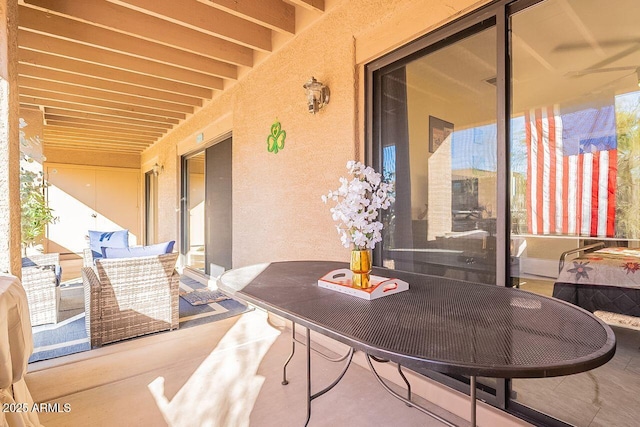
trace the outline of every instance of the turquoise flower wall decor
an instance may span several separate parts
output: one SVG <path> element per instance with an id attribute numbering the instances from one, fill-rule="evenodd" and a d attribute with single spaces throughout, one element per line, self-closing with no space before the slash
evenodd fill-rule
<path id="1" fill-rule="evenodd" d="M 286 136 L 286 131 L 281 129 L 281 124 L 278 120 L 272 124 L 270 134 L 267 138 L 267 148 L 268 152 L 272 152 L 276 154 L 284 148 Z"/>

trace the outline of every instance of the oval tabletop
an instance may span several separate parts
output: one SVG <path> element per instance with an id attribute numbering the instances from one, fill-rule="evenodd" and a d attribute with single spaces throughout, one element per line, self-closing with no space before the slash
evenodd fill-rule
<path id="1" fill-rule="evenodd" d="M 319 261 L 292 261 L 256 265 L 228 271 L 219 278 L 220 289 L 237 297 L 377 357 L 388 359 L 415 370 L 430 369 L 444 373 L 507 378 L 543 377 L 573 374 L 589 370 L 606 363 L 615 353 L 615 336 L 610 327 L 587 311 L 562 301 L 516 289 L 467 282 L 374 267 L 372 273 L 379 276 L 401 279 L 409 283 L 410 290 L 372 300 L 367 300 L 319 287 L 317 280 L 332 270 L 349 267 L 344 263 Z"/>

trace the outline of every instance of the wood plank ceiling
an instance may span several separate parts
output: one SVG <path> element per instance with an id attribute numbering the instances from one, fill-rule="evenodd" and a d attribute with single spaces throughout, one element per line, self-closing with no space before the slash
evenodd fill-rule
<path id="1" fill-rule="evenodd" d="M 80 149 L 138 154 L 195 112 L 220 91 L 228 87 L 245 71 L 253 66 L 257 54 L 272 53 L 272 37 L 275 32 L 295 36 L 295 17 L 301 8 L 324 12 L 324 0 L 19 0 L 19 87 L 21 108 L 38 108 L 44 112 L 45 123 L 42 142 L 46 148 Z"/>

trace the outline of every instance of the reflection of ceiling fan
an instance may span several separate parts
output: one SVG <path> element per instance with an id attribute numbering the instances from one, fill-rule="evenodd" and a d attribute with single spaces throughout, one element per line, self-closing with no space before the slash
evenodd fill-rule
<path id="1" fill-rule="evenodd" d="M 640 40 L 610 40 L 606 41 L 599 41 L 596 45 L 600 48 L 612 48 L 616 46 L 621 46 L 626 45 L 628 47 L 589 67 L 582 70 L 572 71 L 565 74 L 569 77 L 576 77 L 596 73 L 622 71 L 628 71 L 633 70 L 638 72 L 640 65 L 630 66 L 606 67 L 609 65 L 640 51 Z M 582 50 L 594 46 L 584 43 L 568 43 L 557 46 L 554 50 L 558 52 L 565 52 L 575 50 Z"/>
<path id="2" fill-rule="evenodd" d="M 640 72 L 640 66 L 635 65 L 633 66 L 607 67 L 608 68 L 587 68 L 582 70 L 570 71 L 565 74 L 566 77 L 576 77 L 590 74 L 599 73 L 611 72 L 628 71 Z"/>
<path id="3" fill-rule="evenodd" d="M 607 48 L 607 49 L 627 46 L 631 45 L 629 49 L 636 50 L 640 47 L 640 39 L 612 39 L 608 40 L 599 40 L 593 43 L 580 42 L 574 43 L 569 42 L 567 43 L 562 43 L 556 46 L 553 50 L 556 52 L 563 52 L 575 50 L 592 49 L 596 46 L 599 48 Z"/>

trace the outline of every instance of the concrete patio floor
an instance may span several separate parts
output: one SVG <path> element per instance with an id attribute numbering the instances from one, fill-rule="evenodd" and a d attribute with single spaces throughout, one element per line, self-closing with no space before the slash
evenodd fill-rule
<path id="1" fill-rule="evenodd" d="M 303 347 L 296 354 L 288 371 L 290 384 L 282 387 L 282 365 L 290 349 L 290 333 L 271 325 L 265 313 L 257 310 L 240 316 L 192 328 L 154 335 L 105 346 L 96 350 L 32 364 L 27 381 L 35 402 L 69 404 L 71 410 L 66 413 L 40 413 L 40 421 L 48 427 L 103 426 L 261 426 L 302 426 L 305 418 L 305 364 Z M 352 364 L 342 381 L 330 392 L 313 401 L 310 426 L 439 426 L 443 424 L 391 397 L 365 368 Z M 330 383 L 341 368 L 314 354 L 312 361 L 314 391 Z M 436 407 L 446 419 L 463 426 L 469 423 Z M 526 425 L 518 420 L 502 425 Z"/>

